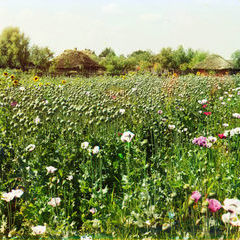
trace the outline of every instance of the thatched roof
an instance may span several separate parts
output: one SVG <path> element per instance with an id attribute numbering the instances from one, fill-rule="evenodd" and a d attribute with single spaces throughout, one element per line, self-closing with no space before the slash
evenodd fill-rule
<path id="1" fill-rule="evenodd" d="M 225 59 L 218 55 L 211 55 L 206 58 L 206 59 L 199 63 L 194 66 L 193 69 L 213 70 L 223 70 L 232 69 L 234 68 L 233 64 L 229 61 L 225 60 Z"/>
<path id="2" fill-rule="evenodd" d="M 93 60 L 87 55 L 77 50 L 65 50 L 62 54 L 55 58 L 54 61 L 56 65 L 55 66 L 56 69 L 69 70 L 69 69 L 86 70 L 91 70 L 89 71 L 103 69 L 103 67 Z"/>

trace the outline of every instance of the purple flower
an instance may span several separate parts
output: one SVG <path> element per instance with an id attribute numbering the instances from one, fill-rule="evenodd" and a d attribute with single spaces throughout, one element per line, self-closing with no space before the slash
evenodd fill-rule
<path id="1" fill-rule="evenodd" d="M 214 199 L 208 199 L 207 198 L 208 204 L 209 202 L 208 207 L 211 212 L 216 212 L 222 208 L 222 206 L 220 202 L 218 200 Z"/>
<path id="2" fill-rule="evenodd" d="M 158 110 L 158 114 L 160 115 L 164 112 L 162 110 Z"/>
<path id="3" fill-rule="evenodd" d="M 13 107 L 14 107 L 18 104 L 16 103 L 18 102 L 15 101 L 11 102 L 10 106 L 11 105 Z"/>

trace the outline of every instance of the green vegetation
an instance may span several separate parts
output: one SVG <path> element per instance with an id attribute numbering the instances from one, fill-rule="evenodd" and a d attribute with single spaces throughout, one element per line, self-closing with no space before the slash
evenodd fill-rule
<path id="1" fill-rule="evenodd" d="M 132 71 L 145 72 L 152 72 L 160 75 L 164 74 L 173 73 L 187 74 L 193 72 L 193 67 L 198 63 L 204 60 L 210 53 L 201 50 L 185 49 L 180 45 L 176 50 L 169 47 L 161 49 L 159 53 L 154 53 L 148 50 L 141 50 L 135 51 L 127 56 L 121 55 L 117 55 L 113 49 L 109 47 L 104 49 L 98 56 L 94 51 L 87 49 L 83 50 L 82 53 L 86 54 L 91 58 L 102 66 L 103 66 L 107 75 L 118 75 L 125 74 Z M 53 74 L 58 72 L 55 72 L 53 57 L 54 53 L 47 47 L 40 47 L 36 45 L 29 46 L 29 38 L 17 28 L 15 27 L 9 27 L 4 29 L 0 36 L 0 67 L 4 68 L 8 67 L 12 69 L 16 68 L 24 70 L 30 70 L 34 69 L 35 72 L 43 74 L 51 72 Z M 239 66 L 239 50 L 233 53 L 232 59 L 237 69 Z"/>
<path id="2" fill-rule="evenodd" d="M 89 78 L 55 78 L 34 76 L 20 71 L 9 70 L 0 73 L 0 160 L 1 164 L 0 189 L 2 196 L 0 203 L 1 222 L 0 237 L 8 236 L 21 239 L 23 236 L 30 239 L 44 237 L 67 239 L 71 236 L 92 236 L 97 238 L 104 233 L 106 238 L 131 239 L 137 238 L 174 239 L 239 238 L 239 202 L 234 200 L 235 207 L 225 200 L 240 197 L 239 173 L 240 141 L 239 123 L 240 119 L 240 79 L 238 75 L 218 77 L 188 75 L 179 77 L 160 77 L 150 74 L 131 73 L 120 77 L 101 76 Z M 144 55 L 145 60 L 148 52 L 136 52 L 134 56 Z"/>

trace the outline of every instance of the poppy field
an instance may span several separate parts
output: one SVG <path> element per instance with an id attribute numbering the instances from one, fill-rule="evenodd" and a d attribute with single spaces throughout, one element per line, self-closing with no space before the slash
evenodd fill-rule
<path id="1" fill-rule="evenodd" d="M 77 77 L 64 77 L 36 76 L 18 71 L 0 71 L 0 194 L 0 238 L 29 239 L 100 239 L 230 239 L 239 238 L 240 214 L 240 75 L 218 77 L 214 76 L 189 75 L 181 76 L 174 75 L 161 77 L 150 74 L 129 73 L 123 76 L 98 76 L 89 78 Z"/>

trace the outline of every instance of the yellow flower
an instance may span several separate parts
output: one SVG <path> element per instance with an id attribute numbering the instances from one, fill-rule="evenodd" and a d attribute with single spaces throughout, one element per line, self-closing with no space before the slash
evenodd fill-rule
<path id="1" fill-rule="evenodd" d="M 43 86 L 43 83 L 40 82 L 39 85 L 39 87 Z"/>
<path id="2" fill-rule="evenodd" d="M 195 74 L 198 76 L 202 75 L 201 74 L 199 71 Z"/>
<path id="3" fill-rule="evenodd" d="M 50 84 L 48 81 L 46 84 L 45 82 L 45 86 L 49 86 Z"/>
<path id="4" fill-rule="evenodd" d="M 19 82 L 18 80 L 14 80 L 13 83 L 14 86 L 16 86 L 20 83 Z"/>
<path id="5" fill-rule="evenodd" d="M 178 77 L 178 74 L 177 73 L 173 73 L 173 77 Z"/>
<path id="6" fill-rule="evenodd" d="M 62 84 L 66 84 L 66 80 L 62 80 Z"/>
<path id="7" fill-rule="evenodd" d="M 36 76 L 32 79 L 36 82 L 38 82 L 39 81 L 39 77 L 37 76 Z"/>
<path id="8" fill-rule="evenodd" d="M 9 75 L 7 74 L 9 73 L 5 72 L 2 74 L 6 77 Z"/>
<path id="9" fill-rule="evenodd" d="M 16 78 L 15 77 L 13 74 L 9 77 L 12 79 Z"/>

